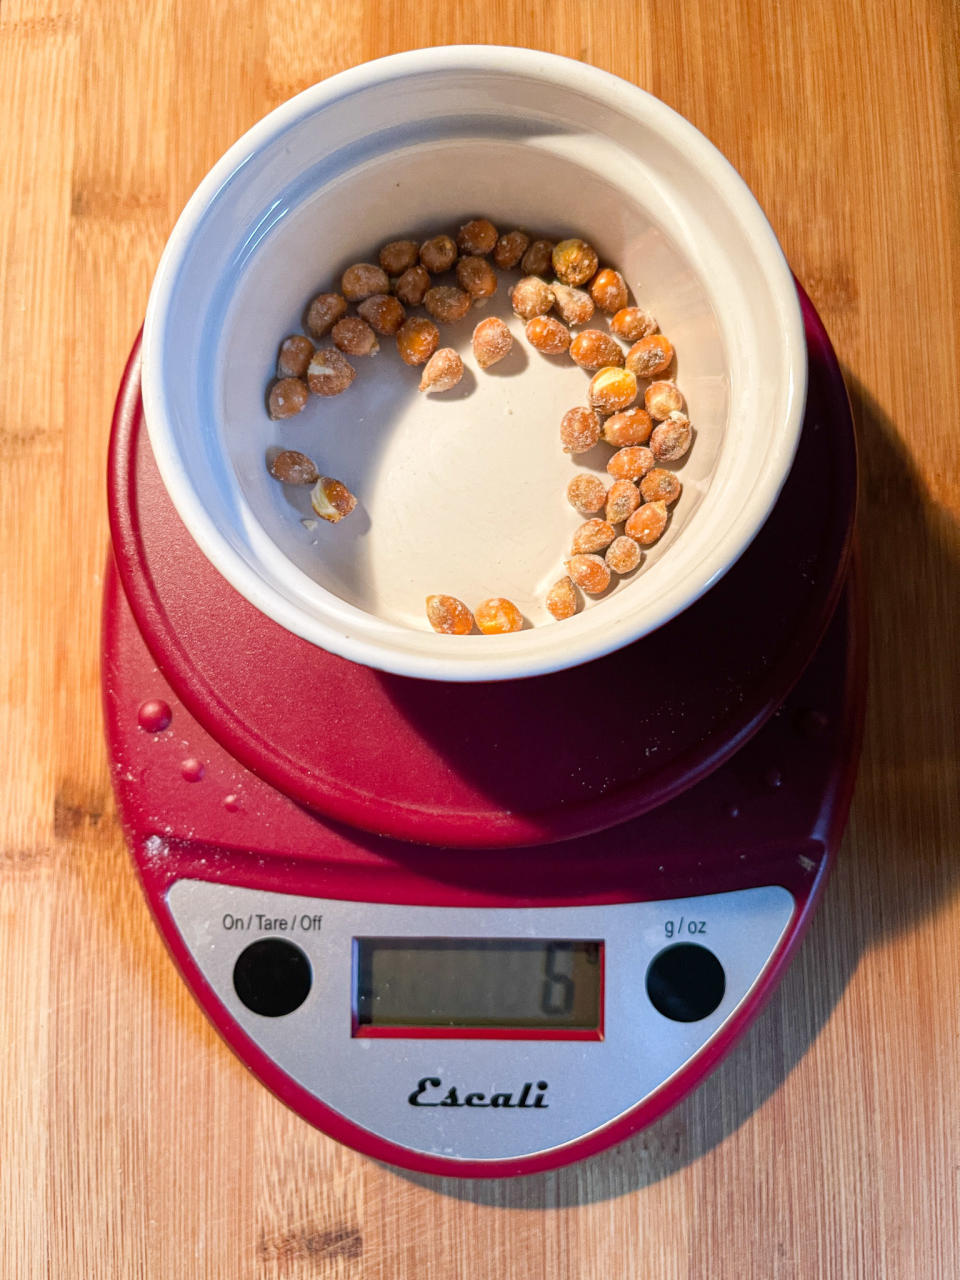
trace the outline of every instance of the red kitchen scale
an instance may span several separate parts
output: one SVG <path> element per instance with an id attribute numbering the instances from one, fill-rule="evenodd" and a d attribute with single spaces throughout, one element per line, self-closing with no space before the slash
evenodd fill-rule
<path id="1" fill-rule="evenodd" d="M 856 442 L 835 353 L 808 299 L 802 298 L 811 372 L 805 421 L 795 462 L 775 509 L 748 551 L 703 598 L 659 631 L 612 655 L 560 674 L 482 685 L 446 684 L 388 675 L 325 653 L 264 617 L 217 574 L 180 523 L 157 472 L 142 419 L 138 344 L 127 365 L 113 421 L 108 479 L 112 548 L 103 604 L 103 694 L 114 785 L 127 837 L 153 915 L 186 982 L 222 1036 L 265 1086 L 320 1130 L 370 1156 L 420 1172 L 475 1177 L 523 1174 L 558 1167 L 621 1141 L 671 1108 L 714 1068 L 775 989 L 821 895 L 847 815 L 860 743 L 864 687 L 864 632 L 851 556 L 856 488 Z"/>

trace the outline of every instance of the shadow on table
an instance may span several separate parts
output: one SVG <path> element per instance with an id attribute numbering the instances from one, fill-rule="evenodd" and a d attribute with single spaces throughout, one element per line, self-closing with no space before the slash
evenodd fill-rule
<path id="1" fill-rule="evenodd" d="M 841 857 L 808 936 L 770 1004 L 723 1063 L 693 1095 L 653 1125 L 613 1150 L 564 1170 L 512 1180 L 457 1180 L 399 1172 L 400 1176 L 453 1198 L 508 1208 L 544 1209 L 600 1201 L 635 1191 L 671 1175 L 720 1144 L 770 1098 L 810 1048 L 839 1001 L 861 956 L 874 941 L 910 928 L 956 892 L 959 867 L 942 814 L 955 800 L 955 764 L 960 748 L 955 718 L 960 699 L 960 647 L 948 625 L 950 602 L 960 600 L 960 528 L 950 513 L 931 502 L 895 427 L 852 375 L 845 374 L 858 433 L 861 484 L 858 522 L 870 626 L 870 666 L 866 734 L 854 806 Z"/>

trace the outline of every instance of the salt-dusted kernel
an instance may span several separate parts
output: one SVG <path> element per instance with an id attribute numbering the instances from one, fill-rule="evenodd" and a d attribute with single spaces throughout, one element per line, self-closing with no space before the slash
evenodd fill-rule
<path id="1" fill-rule="evenodd" d="M 387 273 L 379 266 L 368 263 L 357 263 L 348 268 L 344 273 L 341 280 L 341 292 L 348 301 L 359 301 L 375 294 L 388 293 L 390 285 Z"/>
<path id="2" fill-rule="evenodd" d="M 479 218 L 469 221 L 459 228 L 457 239 L 457 247 L 462 254 L 475 255 L 485 255 L 491 253 L 497 244 L 498 236 L 498 231 L 488 219 Z"/>
<path id="3" fill-rule="evenodd" d="M 276 381 L 270 389 L 268 396 L 268 411 L 271 418 L 277 420 L 289 418 L 302 411 L 308 400 L 307 387 L 300 378 L 288 377 Z"/>
<path id="4" fill-rule="evenodd" d="M 626 307 L 628 300 L 628 290 L 624 278 L 620 272 L 610 268 L 605 268 L 596 273 L 589 286 L 589 292 L 595 304 L 602 310 L 610 314 L 616 313 Z"/>
<path id="5" fill-rule="evenodd" d="M 394 291 L 397 298 L 404 304 L 408 306 L 417 306 L 421 304 L 425 295 L 431 284 L 431 278 L 429 272 L 421 265 L 415 265 L 404 272 L 395 282 Z"/>
<path id="6" fill-rule="evenodd" d="M 606 469 L 613 478 L 637 481 L 653 469 L 656 459 L 651 449 L 641 446 L 627 446 L 620 449 L 610 457 Z"/>
<path id="7" fill-rule="evenodd" d="M 480 631 L 485 634 L 506 634 L 522 630 L 523 625 L 523 617 L 516 605 L 507 598 L 495 597 L 484 601 L 475 609 L 475 620 Z"/>
<path id="8" fill-rule="evenodd" d="M 419 254 L 419 243 L 412 240 L 399 240 L 390 242 L 379 251 L 379 263 L 383 270 L 390 276 L 399 276 L 417 263 Z"/>
<path id="9" fill-rule="evenodd" d="M 356 377 L 356 371 L 339 350 L 332 348 L 319 348 L 315 353 L 308 368 L 308 383 L 310 391 L 320 396 L 333 396 L 341 393 L 349 387 Z"/>
<path id="10" fill-rule="evenodd" d="M 357 308 L 358 313 L 375 332 L 383 336 L 395 336 L 406 317 L 405 309 L 396 297 L 386 294 L 376 294 L 362 301 Z"/>
<path id="11" fill-rule="evenodd" d="M 452 323 L 464 318 L 471 305 L 471 295 L 463 290 L 454 286 L 434 286 L 425 293 L 424 305 L 429 314 L 435 319 L 443 323 Z"/>
<path id="12" fill-rule="evenodd" d="M 677 386 L 672 381 L 655 381 L 648 386 L 644 396 L 644 404 L 651 417 L 661 421 L 676 412 L 682 412 L 684 407 L 683 397 Z"/>
<path id="13" fill-rule="evenodd" d="M 650 313 L 638 307 L 624 307 L 613 315 L 609 322 L 612 332 L 622 339 L 634 343 L 656 331 L 657 327 L 657 321 Z"/>
<path id="14" fill-rule="evenodd" d="M 328 477 L 320 477 L 311 492 L 311 505 L 318 516 L 331 523 L 336 523 L 353 511 L 356 506 L 356 498 L 341 481 Z"/>
<path id="15" fill-rule="evenodd" d="M 337 348 L 349 356 L 369 356 L 377 353 L 379 349 L 376 335 L 371 326 L 358 316 L 346 316 L 336 323 L 331 332 L 331 336 Z"/>
<path id="16" fill-rule="evenodd" d="M 605 562 L 613 572 L 622 575 L 632 572 L 639 565 L 642 554 L 640 546 L 634 539 L 626 535 L 621 535 L 614 540 L 607 549 L 605 556 Z"/>
<path id="17" fill-rule="evenodd" d="M 575 531 L 572 541 L 571 550 L 573 554 L 586 554 L 600 552 L 609 546 L 617 536 L 612 524 L 602 518 L 593 518 L 588 520 Z"/>
<path id="18" fill-rule="evenodd" d="M 576 335 L 570 346 L 570 356 L 579 367 L 589 370 L 595 370 L 607 367 L 618 367 L 624 364 L 624 354 L 622 349 L 612 337 L 600 330 L 588 329 Z"/>
<path id="19" fill-rule="evenodd" d="M 566 495 L 569 502 L 579 513 L 585 516 L 594 515 L 605 506 L 607 494 L 606 487 L 599 477 L 588 472 L 581 472 L 573 477 L 567 486 Z"/>
<path id="20" fill-rule="evenodd" d="M 655 468 L 644 477 L 640 484 L 640 493 L 646 503 L 662 502 L 669 506 L 679 498 L 682 486 L 675 474 L 665 469 Z"/>
<path id="21" fill-rule="evenodd" d="M 674 350 L 668 339 L 663 334 L 652 334 L 641 339 L 627 352 L 626 367 L 639 378 L 652 378 L 667 370 L 673 358 Z"/>
<path id="22" fill-rule="evenodd" d="M 347 313 L 347 300 L 340 294 L 326 291 L 313 298 L 308 307 L 305 319 L 305 326 L 316 339 L 328 335 L 335 322 Z"/>
<path id="23" fill-rule="evenodd" d="M 599 370 L 591 380 L 588 393 L 588 399 L 594 408 L 605 414 L 612 414 L 627 408 L 635 399 L 638 391 L 636 378 L 631 370 L 614 367 L 606 367 Z"/>
<path id="24" fill-rule="evenodd" d="M 618 448 L 628 446 L 645 444 L 648 440 L 653 428 L 652 420 L 646 411 L 636 406 L 612 415 L 603 423 L 602 436 L 605 442 Z"/>
<path id="25" fill-rule="evenodd" d="M 300 335 L 291 335 L 283 340 L 280 347 L 277 364 L 277 378 L 294 377 L 300 378 L 304 377 L 314 352 L 314 345 L 307 337 Z"/>
<path id="26" fill-rule="evenodd" d="M 575 454 L 583 453 L 594 447 L 600 439 L 601 423 L 599 416 L 594 410 L 586 407 L 575 407 L 566 412 L 562 420 L 560 430 L 562 447 L 564 452 Z"/>
<path id="27" fill-rule="evenodd" d="M 556 311 L 567 325 L 579 325 L 587 323 L 594 315 L 594 304 L 588 293 L 583 290 L 572 287 L 555 280 L 550 286 L 554 294 Z"/>
<path id="28" fill-rule="evenodd" d="M 513 336 L 507 324 L 500 318 L 491 316 L 481 321 L 475 328 L 472 339 L 472 348 L 480 369 L 487 369 L 505 357 L 513 346 Z"/>
<path id="29" fill-rule="evenodd" d="M 554 306 L 554 295 L 552 289 L 542 280 L 534 276 L 524 276 L 514 287 L 511 293 L 511 303 L 514 313 L 526 321 L 538 316 L 545 315 Z"/>
<path id="30" fill-rule="evenodd" d="M 579 554 L 572 557 L 564 563 L 569 576 L 575 584 L 588 594 L 594 595 L 602 593 L 609 585 L 611 580 L 610 570 L 600 555 L 590 554 Z"/>
<path id="31" fill-rule="evenodd" d="M 669 417 L 655 428 L 650 439 L 650 448 L 658 462 L 676 462 L 688 452 L 692 442 L 692 428 L 689 420 L 682 412 L 671 413 Z"/>
<path id="32" fill-rule="evenodd" d="M 414 366 L 425 364 L 437 349 L 439 344 L 439 331 L 432 321 L 416 316 L 407 319 L 398 331 L 396 337 L 398 350 L 404 362 L 409 365 Z"/>
<path id="33" fill-rule="evenodd" d="M 630 515 L 625 524 L 625 533 L 642 546 L 650 546 L 657 542 L 662 535 L 666 526 L 668 515 L 666 504 L 662 501 L 646 502 Z"/>
<path id="34" fill-rule="evenodd" d="M 517 229 L 500 236 L 493 251 L 493 259 L 496 266 L 501 269 L 511 269 L 517 266 L 530 244 L 530 237 L 524 232 Z"/>
<path id="35" fill-rule="evenodd" d="M 627 520 L 640 504 L 640 494 L 635 484 L 628 480 L 622 479 L 614 482 L 608 491 L 605 512 L 606 519 L 612 524 L 620 524 Z"/>
<path id="36" fill-rule="evenodd" d="M 556 620 L 563 620 L 572 616 L 579 610 L 579 599 L 576 588 L 570 578 L 566 576 L 557 581 L 548 591 L 545 602 L 548 610 Z"/>
<path id="37" fill-rule="evenodd" d="M 420 392 L 444 392 L 451 389 L 461 381 L 463 374 L 463 363 L 458 353 L 453 348 L 441 348 L 432 355 L 425 365 L 419 386 Z"/>
<path id="38" fill-rule="evenodd" d="M 484 298 L 492 296 L 496 292 L 498 280 L 494 269 L 485 258 L 478 256 L 467 256 L 459 258 L 456 268 L 456 278 L 461 288 L 474 298 Z"/>
<path id="39" fill-rule="evenodd" d="M 583 284 L 593 276 L 597 269 L 598 259 L 596 252 L 588 243 L 578 238 L 569 238 L 558 243 L 554 248 L 552 254 L 552 263 L 554 272 L 561 282 L 574 286 Z"/>
<path id="40" fill-rule="evenodd" d="M 474 618 L 468 607 L 458 598 L 447 595 L 431 595 L 426 597 L 425 605 L 427 617 L 434 631 L 442 634 L 455 635 L 467 635 L 473 630 Z"/>
<path id="41" fill-rule="evenodd" d="M 521 268 L 527 276 L 542 276 L 547 274 L 551 269 L 553 242 L 545 239 L 539 239 L 533 241 L 526 250 L 521 261 Z"/>
<path id="42" fill-rule="evenodd" d="M 421 265 L 432 274 L 442 273 L 452 268 L 458 255 L 456 244 L 448 235 L 440 235 L 427 241 L 421 245 L 419 257 Z"/>
<path id="43" fill-rule="evenodd" d="M 268 470 L 274 478 L 283 483 L 297 486 L 314 485 L 319 478 L 319 472 L 314 462 L 306 455 L 296 450 L 286 450 L 278 452 L 268 463 Z"/>
<path id="44" fill-rule="evenodd" d="M 570 346 L 570 332 L 562 322 L 552 317 L 543 315 L 532 318 L 527 324 L 525 331 L 527 339 L 534 348 L 544 354 L 553 355 L 563 354 Z"/>

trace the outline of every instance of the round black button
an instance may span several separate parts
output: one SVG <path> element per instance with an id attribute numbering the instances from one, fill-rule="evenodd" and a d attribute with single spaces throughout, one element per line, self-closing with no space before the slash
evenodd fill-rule
<path id="1" fill-rule="evenodd" d="M 664 1016 L 677 1022 L 693 1022 L 703 1019 L 715 1011 L 722 1001 L 725 990 L 725 976 L 723 968 L 716 956 L 703 946 L 690 943 L 679 943 L 662 950 L 651 962 L 646 973 L 646 990 L 651 1003 Z"/>
<path id="2" fill-rule="evenodd" d="M 234 966 L 233 983 L 237 996 L 248 1009 L 262 1016 L 277 1017 L 291 1013 L 305 1001 L 312 984 L 312 970 L 306 954 L 297 946 L 285 939 L 265 938 L 252 943 L 241 952 Z"/>

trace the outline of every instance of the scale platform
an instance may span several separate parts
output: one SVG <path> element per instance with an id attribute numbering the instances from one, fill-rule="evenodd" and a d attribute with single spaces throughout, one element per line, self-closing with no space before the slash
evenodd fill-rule
<path id="1" fill-rule="evenodd" d="M 156 923 L 191 990 L 224 1038 L 262 1082 L 312 1124 L 362 1152 L 416 1171 L 474 1177 L 529 1173 L 561 1166 L 623 1140 L 676 1104 L 717 1064 L 775 988 L 820 896 L 846 819 L 859 750 L 864 694 L 864 632 L 852 555 L 857 459 L 847 398 L 833 349 L 808 299 L 802 296 L 810 362 L 809 400 L 798 454 L 777 506 L 747 553 L 704 598 L 655 634 L 592 664 L 546 676 L 486 685 L 447 685 L 379 673 L 323 652 L 264 617 L 214 571 L 183 527 L 160 481 L 143 424 L 136 347 L 118 396 L 108 463 L 112 549 L 104 595 L 103 692 L 113 780 L 128 841 Z"/>

